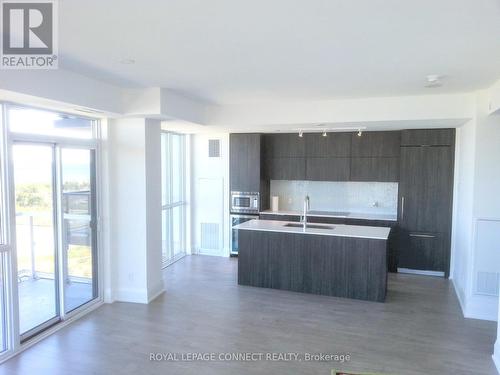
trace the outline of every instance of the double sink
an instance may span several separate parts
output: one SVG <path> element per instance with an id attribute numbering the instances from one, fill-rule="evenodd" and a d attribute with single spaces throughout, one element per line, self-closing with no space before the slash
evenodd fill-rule
<path id="1" fill-rule="evenodd" d="M 335 228 L 334 226 L 325 225 L 315 224 L 306 224 L 306 230 L 307 228 L 314 229 L 324 229 L 331 230 Z M 284 227 L 299 228 L 303 228 L 304 225 L 300 223 L 288 223 L 284 225 Z"/>
<path id="2" fill-rule="evenodd" d="M 302 228 L 307 229 L 307 228 L 314 229 L 319 229 L 332 230 L 336 227 L 330 225 L 316 224 L 312 224 L 306 223 L 304 228 L 304 224 L 302 223 L 288 223 L 284 225 L 284 227 L 297 228 Z M 330 216 L 342 218 L 346 218 L 349 214 L 346 212 L 332 212 L 318 211 L 310 210 L 312 211 L 307 211 L 307 215 L 309 215 L 313 216 L 316 214 L 323 214 L 321 215 L 327 214 Z"/>

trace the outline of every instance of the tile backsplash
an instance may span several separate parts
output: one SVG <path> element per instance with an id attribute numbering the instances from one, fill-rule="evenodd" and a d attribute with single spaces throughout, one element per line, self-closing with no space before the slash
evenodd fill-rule
<path id="1" fill-rule="evenodd" d="M 397 214 L 398 183 L 372 182 L 334 182 L 312 181 L 297 181 L 271 180 L 271 196 L 279 195 L 279 210 L 302 210 L 304 198 L 308 194 L 310 198 L 310 210 L 335 211 L 342 211 L 360 213 Z"/>

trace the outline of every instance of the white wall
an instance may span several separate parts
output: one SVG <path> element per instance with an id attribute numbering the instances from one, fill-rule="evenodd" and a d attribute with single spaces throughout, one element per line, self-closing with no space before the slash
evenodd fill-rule
<path id="1" fill-rule="evenodd" d="M 500 374 L 500 300 L 499 303 L 499 314 L 498 319 L 497 334 L 497 338 L 494 349 L 493 359 L 496 365 L 498 371 Z"/>
<path id="2" fill-rule="evenodd" d="M 109 161 L 109 186 L 110 252 L 110 262 L 111 284 L 110 299 L 131 302 L 147 303 L 163 291 L 163 283 L 161 275 L 161 227 L 160 122 L 155 120 L 134 119 L 109 120 L 108 139 Z"/>
<path id="3" fill-rule="evenodd" d="M 79 107 L 84 107 L 108 113 L 120 113 L 123 111 L 122 94 L 121 88 L 113 85 L 78 74 L 60 69 L 55 70 L 0 70 L 0 89 L 5 91 L 0 97 L 6 100 L 15 100 L 9 94 L 9 92 L 30 96 L 33 98 L 24 98 L 24 104 L 38 104 L 39 100 L 43 99 L 62 103 L 66 106 Z"/>
<path id="4" fill-rule="evenodd" d="M 210 255 L 229 256 L 229 236 L 229 142 L 229 136 L 226 132 L 221 134 L 197 135 L 192 136 L 191 143 L 191 180 L 192 196 L 191 200 L 192 226 L 192 239 L 193 253 L 198 253 Z M 202 243 L 202 227 L 203 223 L 218 225 L 218 246 L 213 249 L 204 247 Z M 208 139 L 219 139 L 221 143 L 221 158 L 208 158 Z"/>
<path id="5" fill-rule="evenodd" d="M 156 297 L 159 293 L 163 292 L 163 280 L 161 267 L 162 261 L 162 220 L 161 222 L 162 208 L 161 175 L 161 123 L 159 120 L 145 119 L 145 171 L 144 182 L 146 186 L 146 237 L 147 281 L 148 301 Z"/>
<path id="6" fill-rule="evenodd" d="M 266 127 L 282 124 L 341 123 L 363 123 L 367 126 L 374 122 L 386 122 L 430 120 L 427 125 L 439 120 L 462 119 L 470 119 L 473 115 L 473 96 L 469 94 L 455 94 L 451 95 L 438 95 L 367 98 L 297 102 L 258 102 L 219 106 L 212 106 L 207 109 L 207 120 L 209 125 L 228 126 L 232 129 L 244 128 L 242 129 L 257 128 L 263 131 Z"/>
<path id="7" fill-rule="evenodd" d="M 462 127 L 457 129 L 456 150 L 455 160 L 456 164 L 455 171 L 454 204 L 453 230 L 452 237 L 452 252 L 451 267 L 453 280 L 464 315 L 466 310 L 465 306 L 469 277 L 469 267 L 472 255 L 473 211 L 474 182 L 475 170 L 475 148 L 476 144 L 475 140 L 476 124 L 475 120 L 471 120 Z"/>
<path id="8" fill-rule="evenodd" d="M 489 115 L 489 91 L 483 91 L 476 94 L 476 107 L 474 119 L 459 130 L 457 144 L 457 157 L 454 228 L 453 233 L 453 280 L 465 317 L 491 320 L 498 320 L 498 296 L 497 291 L 500 272 L 500 193 L 500 167 L 500 115 Z"/>

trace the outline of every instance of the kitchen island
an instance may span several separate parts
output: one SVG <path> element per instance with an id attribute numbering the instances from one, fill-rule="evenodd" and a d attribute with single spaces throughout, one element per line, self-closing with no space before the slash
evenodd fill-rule
<path id="1" fill-rule="evenodd" d="M 309 223 L 305 231 L 301 223 L 269 220 L 252 220 L 235 227 L 239 232 L 238 283 L 242 285 L 288 290 L 292 291 L 383 302 L 385 298 L 387 285 L 387 241 L 391 228 L 336 224 L 332 225 Z"/>

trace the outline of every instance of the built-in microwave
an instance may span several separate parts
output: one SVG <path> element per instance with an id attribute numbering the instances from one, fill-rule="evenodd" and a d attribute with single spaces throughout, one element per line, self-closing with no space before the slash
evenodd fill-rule
<path id="1" fill-rule="evenodd" d="M 260 207 L 259 196 L 259 192 L 241 192 L 231 191 L 231 213 L 259 214 Z"/>

